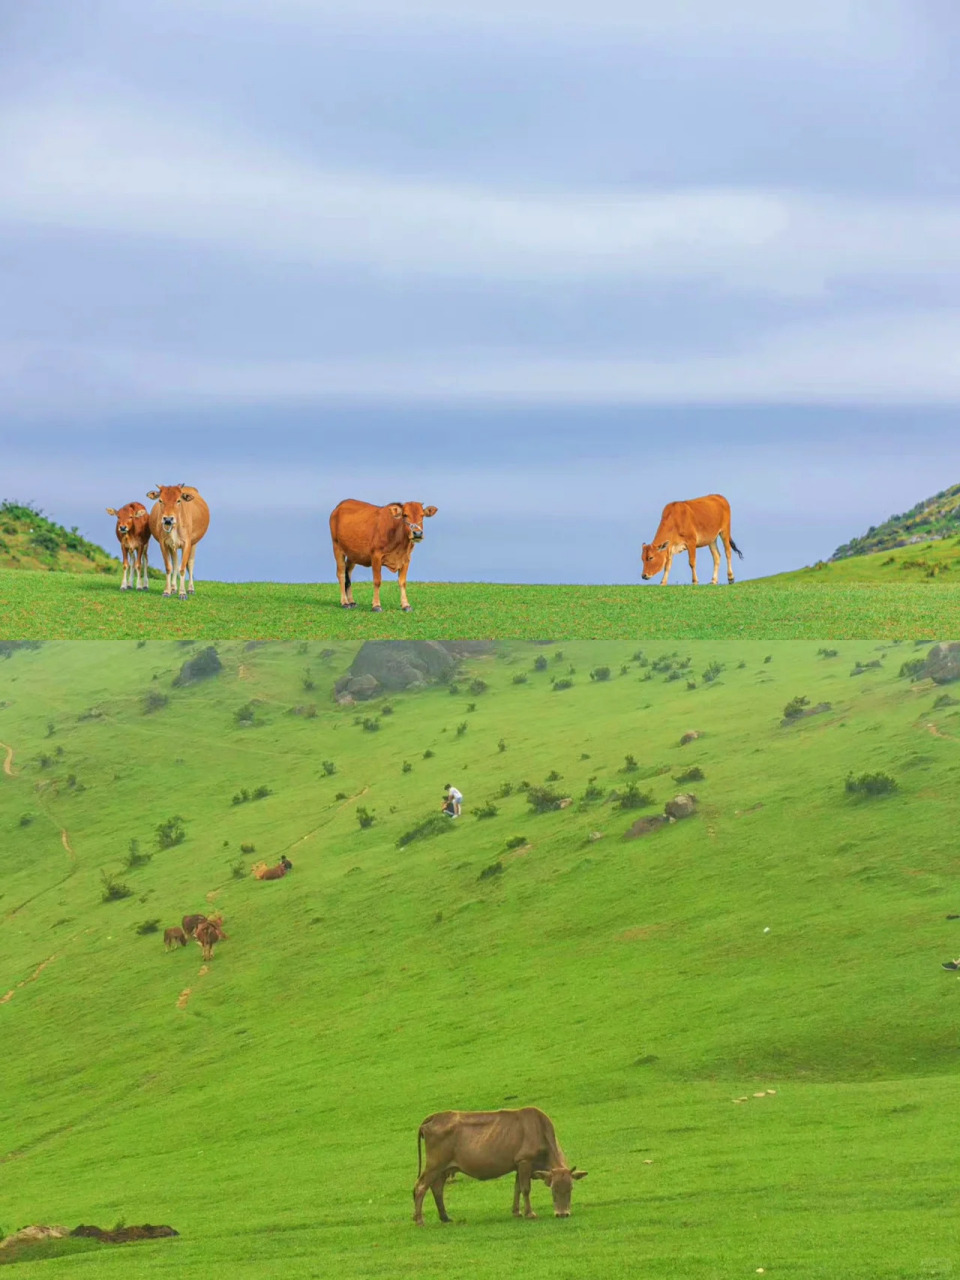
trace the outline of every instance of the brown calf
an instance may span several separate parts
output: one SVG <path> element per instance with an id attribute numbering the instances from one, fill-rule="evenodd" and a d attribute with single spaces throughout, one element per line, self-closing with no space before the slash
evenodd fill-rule
<path id="1" fill-rule="evenodd" d="M 150 531 L 161 547 L 167 577 L 163 596 L 169 597 L 176 593 L 179 579 L 179 597 L 182 602 L 195 591 L 194 576 L 194 563 L 197 545 L 208 530 L 210 517 L 207 504 L 195 488 L 182 485 L 160 486 L 146 495 L 156 500 L 149 514 Z M 180 555 L 179 569 L 177 562 L 178 550 Z"/>
<path id="2" fill-rule="evenodd" d="M 148 590 L 147 554 L 150 538 L 149 518 L 146 508 L 140 502 L 131 502 L 119 509 L 107 508 L 106 513 L 116 517 L 116 536 L 121 547 L 123 567 L 120 590 L 133 589 L 135 576 L 136 590 Z"/>
<path id="3" fill-rule="evenodd" d="M 182 927 L 187 937 L 194 937 L 198 925 L 206 921 L 207 917 L 201 914 L 185 915 L 182 920 Z"/>
<path id="4" fill-rule="evenodd" d="M 383 567 L 398 574 L 402 611 L 411 610 L 406 591 L 407 572 L 414 545 L 423 539 L 423 520 L 436 514 L 438 508 L 413 502 L 395 503 L 380 507 L 351 499 L 342 501 L 330 515 L 330 527 L 341 597 L 341 608 L 354 608 L 351 573 L 355 565 L 372 567 L 374 588 L 372 611 L 381 611 L 380 592 Z"/>
<path id="5" fill-rule="evenodd" d="M 165 950 L 169 950 L 176 946 L 187 946 L 187 935 L 181 927 L 174 926 L 165 930 L 164 937 Z"/>
<path id="6" fill-rule="evenodd" d="M 202 957 L 204 961 L 211 961 L 213 957 L 213 947 L 216 942 L 228 938 L 222 929 L 220 920 L 209 919 L 201 922 L 197 927 L 195 933 L 195 939 L 202 949 Z"/>
<path id="7" fill-rule="evenodd" d="M 271 867 L 262 862 L 255 864 L 252 869 L 253 876 L 259 880 L 274 880 L 282 878 L 292 869 L 293 865 L 284 855 L 279 863 Z"/>
<path id="8" fill-rule="evenodd" d="M 691 500 L 673 502 L 664 507 L 659 526 L 651 544 L 644 544 L 642 548 L 643 580 L 647 580 L 664 569 L 664 575 L 660 585 L 667 585 L 673 555 L 677 552 L 687 550 L 694 585 L 698 582 L 696 570 L 696 549 L 703 546 L 709 546 L 714 564 L 711 584 L 717 585 L 720 563 L 720 555 L 716 543 L 722 538 L 726 554 L 729 583 L 734 581 L 732 566 L 731 548 L 742 558 L 742 553 L 733 541 L 730 532 L 730 507 L 725 497 L 716 494 Z"/>

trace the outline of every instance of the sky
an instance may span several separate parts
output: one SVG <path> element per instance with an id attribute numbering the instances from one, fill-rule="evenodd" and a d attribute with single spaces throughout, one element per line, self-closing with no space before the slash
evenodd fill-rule
<path id="1" fill-rule="evenodd" d="M 326 517 L 339 499 L 423 501 L 439 508 L 414 556 L 411 579 L 631 583 L 665 502 L 720 491 L 731 501 L 741 578 L 776 572 L 823 559 L 848 538 L 960 480 L 960 69 L 960 14 L 939 0 L 502 0 L 86 0 L 0 1 L 0 497 L 26 501 L 109 547 L 114 535 L 104 508 L 141 498 L 158 483 L 195 483 L 212 507 L 211 529 L 197 558 L 198 578 L 316 581 L 333 577 Z"/>

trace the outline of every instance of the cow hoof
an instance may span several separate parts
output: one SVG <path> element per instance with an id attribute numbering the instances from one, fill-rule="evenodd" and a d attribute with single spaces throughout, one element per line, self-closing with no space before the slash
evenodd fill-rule
<path id="1" fill-rule="evenodd" d="M 195 594 L 195 588 L 193 587 L 189 587 L 188 590 L 188 594 L 192 595 Z"/>
<path id="2" fill-rule="evenodd" d="M 181 592 L 179 595 L 179 600 L 182 602 L 187 602 L 188 598 L 187 594 Z"/>
<path id="3" fill-rule="evenodd" d="M 169 598 L 174 594 L 170 591 L 165 590 L 162 594 L 164 599 L 165 598 Z"/>
<path id="4" fill-rule="evenodd" d="M 382 606 L 378 605 L 374 605 L 373 607 L 372 605 L 372 611 L 377 612 L 382 612 Z"/>
<path id="5" fill-rule="evenodd" d="M 349 609 L 354 607 L 352 603 L 348 602 L 341 602 L 341 609 Z"/>
<path id="6" fill-rule="evenodd" d="M 120 588 L 121 591 L 127 591 L 129 588 L 124 584 L 122 584 Z"/>
<path id="7" fill-rule="evenodd" d="M 408 612 L 412 611 L 412 607 L 409 604 L 401 606 L 403 612 Z"/>

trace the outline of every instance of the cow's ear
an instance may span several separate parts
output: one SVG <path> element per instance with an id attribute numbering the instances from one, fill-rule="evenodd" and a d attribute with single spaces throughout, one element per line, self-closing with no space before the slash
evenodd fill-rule
<path id="1" fill-rule="evenodd" d="M 577 1180 L 581 1179 L 587 1175 L 589 1171 L 582 1170 L 573 1170 L 572 1173 L 572 1179 Z"/>
<path id="2" fill-rule="evenodd" d="M 194 500 L 194 494 L 186 492 L 182 492 L 181 497 L 183 501 L 188 502 Z"/>
<path id="3" fill-rule="evenodd" d="M 548 1185 L 550 1185 L 552 1180 L 552 1171 L 546 1170 L 536 1170 L 531 1173 L 531 1178 L 543 1181 Z"/>
<path id="4" fill-rule="evenodd" d="M 159 499 L 160 495 L 159 489 L 155 489 L 147 492 L 146 496 L 154 500 Z"/>
<path id="5" fill-rule="evenodd" d="M 117 516 L 118 514 L 117 510 L 112 508 L 107 508 L 106 513 L 112 516 Z"/>
<path id="6" fill-rule="evenodd" d="M 665 542 L 661 544 L 659 544 L 658 550 L 664 551 L 668 549 L 669 543 Z"/>
<path id="7" fill-rule="evenodd" d="M 403 514 L 403 507 L 399 504 L 389 504 L 387 509 L 394 518 L 401 518 Z"/>
<path id="8" fill-rule="evenodd" d="M 435 506 L 428 506 L 423 508 L 423 517 L 431 517 L 437 513 L 438 508 Z"/>

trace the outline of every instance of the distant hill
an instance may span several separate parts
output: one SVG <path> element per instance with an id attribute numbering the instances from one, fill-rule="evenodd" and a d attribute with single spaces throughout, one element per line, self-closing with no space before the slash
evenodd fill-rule
<path id="1" fill-rule="evenodd" d="M 101 547 L 83 538 L 75 528 L 69 530 L 44 516 L 41 511 L 28 505 L 4 500 L 0 505 L 0 567 L 8 568 L 55 571 L 112 573 L 120 569 L 119 559 L 110 555 Z"/>
<path id="2" fill-rule="evenodd" d="M 960 484 L 957 484 L 920 503 L 902 515 L 894 515 L 879 526 L 872 526 L 863 536 L 854 538 L 836 549 L 830 560 L 834 561 L 940 539 L 960 534 Z"/>

